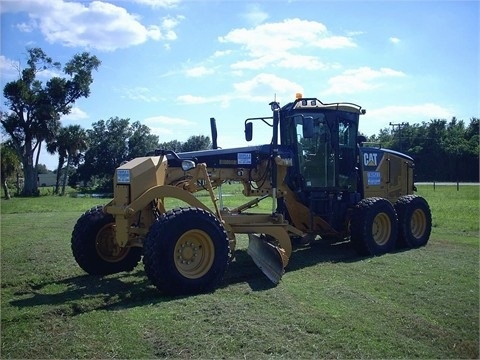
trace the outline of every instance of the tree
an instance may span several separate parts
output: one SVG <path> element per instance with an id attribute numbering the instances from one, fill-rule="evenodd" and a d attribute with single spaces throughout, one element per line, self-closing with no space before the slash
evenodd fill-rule
<path id="1" fill-rule="evenodd" d="M 55 141 L 50 143 L 47 148 L 50 153 L 57 152 L 59 153 L 59 160 L 57 168 L 57 175 L 55 193 L 59 192 L 60 177 L 63 173 L 62 191 L 60 195 L 64 195 L 68 176 L 71 167 L 78 158 L 79 153 L 87 149 L 87 134 L 85 130 L 80 127 L 80 125 L 71 125 L 60 129 L 57 135 Z M 62 173 L 62 170 L 66 159 L 66 167 Z"/>
<path id="2" fill-rule="evenodd" d="M 10 112 L 1 114 L 1 124 L 11 139 L 15 149 L 22 161 L 24 174 L 24 186 L 22 194 L 28 196 L 38 194 L 37 179 L 34 162 L 35 154 L 37 164 L 42 141 L 52 142 L 60 126 L 60 117 L 70 113 L 72 106 L 77 99 L 89 96 L 91 83 L 93 82 L 92 71 L 99 67 L 100 62 L 95 56 L 91 56 L 86 52 L 76 55 L 64 66 L 63 71 L 68 78 L 52 77 L 44 85 L 36 76 L 42 71 L 49 69 L 59 70 L 61 65 L 50 58 L 39 48 L 28 49 L 27 68 L 21 71 L 19 79 L 6 84 L 3 90 L 3 94 Z"/>
<path id="3" fill-rule="evenodd" d="M 211 144 L 210 139 L 208 136 L 200 135 L 195 135 L 188 138 L 186 142 L 182 144 L 182 148 L 181 151 L 184 152 L 196 151 L 201 150 L 205 150 L 211 147 Z"/>
<path id="4" fill-rule="evenodd" d="M 2 182 L 2 186 L 4 190 L 5 198 L 7 200 L 11 198 L 8 187 L 7 180 L 12 176 L 19 170 L 20 166 L 20 160 L 17 155 L 15 151 L 10 144 L 6 143 L 2 143 L 0 146 L 0 150 L 1 170 L 0 177 Z"/>
<path id="5" fill-rule="evenodd" d="M 182 150 L 182 144 L 180 141 L 176 140 L 172 140 L 172 141 L 160 143 L 158 146 L 159 149 L 167 150 L 171 150 L 177 152 L 183 151 Z"/>
<path id="6" fill-rule="evenodd" d="M 150 133 L 150 129 L 147 125 L 142 125 L 140 122 L 136 121 L 131 126 L 132 133 L 128 140 L 128 156 L 131 158 L 146 156 L 147 153 L 156 149 L 159 141 L 158 136 L 154 135 Z"/>
<path id="7" fill-rule="evenodd" d="M 123 162 L 138 157 L 146 156 L 147 153 L 158 148 L 184 152 L 202 150 L 208 149 L 211 145 L 209 137 L 201 135 L 196 136 L 192 136 L 184 143 L 174 140 L 166 143 L 158 144 L 158 137 L 154 135 L 150 134 L 150 128 L 135 121 L 131 126 L 128 119 L 123 119 L 116 117 L 106 121 L 102 120 L 92 124 L 92 129 L 87 131 L 90 145 L 84 156 L 84 163 L 80 165 L 77 171 L 76 179 L 85 183 L 90 182 L 97 190 L 109 192 L 113 190 L 113 185 L 112 178 L 116 168 Z"/>
<path id="8" fill-rule="evenodd" d="M 56 173 L 55 194 L 58 194 L 61 174 L 61 170 L 63 169 L 67 155 L 66 152 L 66 140 L 63 134 L 62 128 L 56 136 L 54 141 L 49 142 L 47 145 L 47 151 L 52 154 L 58 153 L 58 160 Z"/>
<path id="9" fill-rule="evenodd" d="M 465 136 L 468 142 L 467 149 L 467 156 L 462 160 L 468 163 L 469 181 L 474 181 L 478 182 L 480 174 L 480 163 L 479 159 L 480 151 L 480 118 L 472 118 L 469 125 L 466 130 Z"/>
<path id="10" fill-rule="evenodd" d="M 479 118 L 472 118 L 468 127 L 464 122 L 453 117 L 449 123 L 444 119 L 435 119 L 419 124 L 402 124 L 401 131 L 397 130 L 381 129 L 379 135 L 370 136 L 370 141 L 381 142 L 382 146 L 405 153 L 413 157 L 415 161 L 415 181 L 469 181 L 478 182 L 479 176 Z"/>
<path id="11" fill-rule="evenodd" d="M 388 128 L 384 128 L 382 129 L 381 129 L 378 135 L 373 135 L 368 138 L 369 143 L 370 142 L 383 144 L 381 145 L 385 147 L 389 147 L 392 142 L 393 137 Z"/>
<path id="12" fill-rule="evenodd" d="M 92 129 L 87 130 L 89 148 L 85 153 L 83 158 L 84 162 L 79 166 L 75 175 L 75 181 L 82 181 L 85 185 L 89 184 L 94 187 L 98 191 L 104 191 L 109 192 L 113 190 L 113 184 L 112 179 L 116 168 L 123 162 L 139 157 L 145 156 L 151 151 L 159 148 L 167 150 L 173 150 L 177 152 L 184 151 L 191 151 L 208 149 L 211 145 L 209 137 L 200 135 L 191 137 L 183 144 L 177 140 L 159 144 L 157 136 L 152 134 L 150 128 L 137 121 L 130 124 L 130 119 L 123 119 L 118 117 L 114 117 L 107 120 L 108 121 L 101 120 L 92 124 Z"/>
<path id="13" fill-rule="evenodd" d="M 44 164 L 37 164 L 36 166 L 36 170 L 37 174 L 48 174 L 49 172 L 49 170 L 48 170 L 46 165 Z"/>
<path id="14" fill-rule="evenodd" d="M 92 129 L 87 130 L 88 141 L 90 145 L 84 156 L 84 163 L 79 166 L 78 171 L 79 179 L 85 183 L 95 179 L 99 182 L 95 185 L 101 190 L 109 191 L 113 190 L 112 179 L 115 170 L 122 162 L 126 161 L 130 158 L 129 154 L 128 141 L 133 132 L 128 119 L 123 119 L 116 117 L 106 120 L 108 121 L 101 120 L 92 124 Z"/>

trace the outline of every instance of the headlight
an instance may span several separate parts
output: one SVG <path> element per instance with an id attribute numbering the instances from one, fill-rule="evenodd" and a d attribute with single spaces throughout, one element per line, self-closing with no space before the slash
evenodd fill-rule
<path id="1" fill-rule="evenodd" d="M 183 171 L 187 171 L 191 169 L 195 168 L 196 165 L 194 161 L 190 160 L 183 160 L 181 164 L 182 169 Z"/>

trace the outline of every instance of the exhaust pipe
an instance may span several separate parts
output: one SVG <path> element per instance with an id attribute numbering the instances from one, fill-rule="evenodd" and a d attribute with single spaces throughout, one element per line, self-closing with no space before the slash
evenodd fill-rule
<path id="1" fill-rule="evenodd" d="M 218 148 L 217 141 L 217 134 L 216 119 L 212 117 L 213 118 L 210 118 L 211 133 L 212 137 L 212 149 L 216 149 Z"/>

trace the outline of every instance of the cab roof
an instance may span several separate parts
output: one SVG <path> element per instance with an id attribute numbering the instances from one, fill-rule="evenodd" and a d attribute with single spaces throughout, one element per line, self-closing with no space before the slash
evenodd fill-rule
<path id="1" fill-rule="evenodd" d="M 292 110 L 296 110 L 303 109 L 307 110 L 310 109 L 317 109 L 337 111 L 343 111 L 358 114 L 365 114 L 366 110 L 361 107 L 362 106 L 356 104 L 343 102 L 323 104 L 319 99 L 313 98 L 298 98 L 292 105 Z"/>

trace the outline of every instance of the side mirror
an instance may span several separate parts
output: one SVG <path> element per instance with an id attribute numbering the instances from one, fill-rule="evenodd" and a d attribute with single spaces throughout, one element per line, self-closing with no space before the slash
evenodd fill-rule
<path id="1" fill-rule="evenodd" d="M 313 136 L 313 129 L 314 127 L 313 122 L 313 118 L 309 117 L 307 117 L 303 119 L 303 138 L 312 138 Z"/>
<path id="2" fill-rule="evenodd" d="M 245 125 L 245 137 L 246 141 L 251 141 L 253 137 L 253 123 L 251 122 L 246 122 Z"/>

